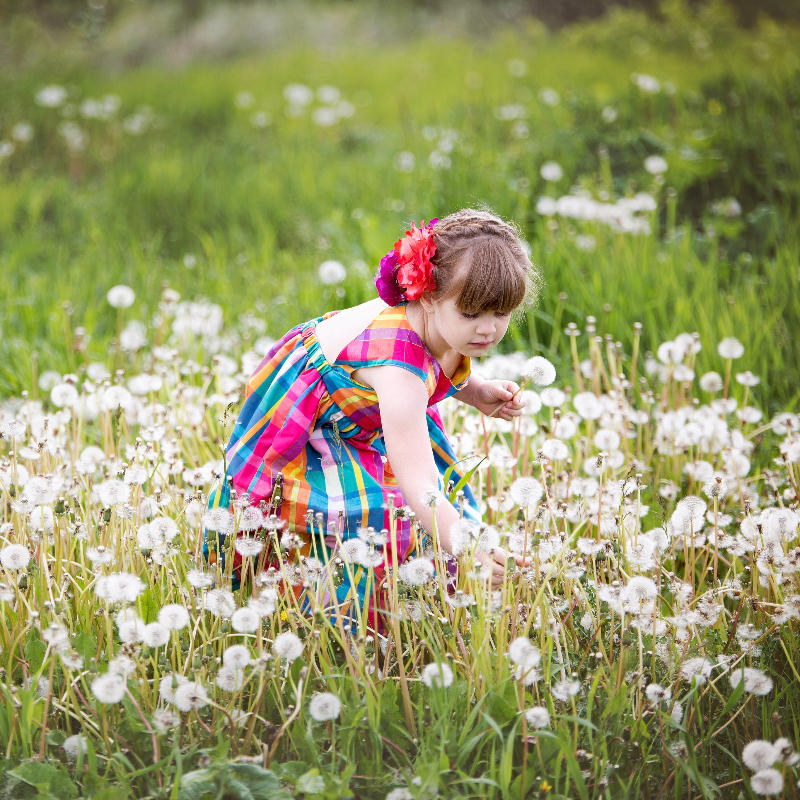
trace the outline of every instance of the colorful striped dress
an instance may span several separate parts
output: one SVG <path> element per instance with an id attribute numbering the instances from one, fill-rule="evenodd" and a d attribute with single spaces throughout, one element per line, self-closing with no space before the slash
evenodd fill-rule
<path id="1" fill-rule="evenodd" d="M 428 394 L 427 427 L 442 489 L 444 472 L 457 461 L 435 404 L 465 387 L 470 375 L 470 359 L 466 356 L 450 379 L 407 320 L 405 305 L 386 307 L 369 326 L 343 349 L 333 365 L 327 362 L 315 334 L 315 325 L 338 311 L 298 325 L 273 345 L 247 384 L 245 401 L 226 450 L 226 477 L 211 490 L 209 509 L 230 506 L 232 487 L 239 496 L 248 495 L 250 507 L 271 499 L 278 479 L 280 494 L 277 516 L 302 540 L 300 554 L 320 557 L 320 530 L 326 531 L 327 555 L 336 550 L 337 540 L 345 542 L 370 526 L 379 532 L 389 528 L 389 495 L 395 508 L 405 505 L 387 458 L 376 391 L 351 379 L 354 371 L 365 366 L 393 365 L 409 370 L 425 383 Z M 335 594 L 341 604 L 354 584 L 363 607 L 366 599 L 371 609 L 383 605 L 374 588 L 383 585 L 384 565 L 367 568 L 357 564 L 344 572 Z M 387 547 L 390 562 L 405 560 L 417 547 L 408 518 L 397 518 L 397 554 Z M 477 520 L 476 502 L 468 487 L 465 492 L 464 513 Z M 329 589 L 323 599 L 328 610 L 333 607 Z M 457 466 L 450 473 L 456 483 L 462 475 Z M 233 567 L 238 572 L 242 561 L 237 553 Z M 308 511 L 317 516 L 311 526 Z"/>

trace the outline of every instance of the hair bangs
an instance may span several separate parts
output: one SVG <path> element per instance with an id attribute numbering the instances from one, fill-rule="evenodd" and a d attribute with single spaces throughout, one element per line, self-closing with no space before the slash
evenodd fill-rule
<path id="1" fill-rule="evenodd" d="M 462 312 L 471 314 L 489 312 L 510 313 L 524 301 L 528 288 L 527 272 L 519 262 L 519 256 L 495 237 L 486 237 L 481 240 L 474 241 L 464 254 L 467 263 L 461 265 L 461 280 L 457 282 L 453 292 L 457 308 Z"/>

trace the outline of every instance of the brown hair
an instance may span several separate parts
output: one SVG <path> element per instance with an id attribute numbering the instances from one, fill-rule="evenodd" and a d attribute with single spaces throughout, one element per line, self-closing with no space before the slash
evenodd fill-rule
<path id="1" fill-rule="evenodd" d="M 457 309 L 471 314 L 489 311 L 508 313 L 524 304 L 535 302 L 541 283 L 541 277 L 530 259 L 515 227 L 486 210 L 463 209 L 438 221 L 434 228 L 435 254 L 432 260 L 434 267 L 433 276 L 437 289 L 434 295 L 438 298 L 455 297 Z"/>

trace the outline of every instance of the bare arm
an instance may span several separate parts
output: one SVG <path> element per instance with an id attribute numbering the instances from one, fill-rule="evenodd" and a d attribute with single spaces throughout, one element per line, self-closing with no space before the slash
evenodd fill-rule
<path id="1" fill-rule="evenodd" d="M 425 385 L 412 373 L 400 367 L 383 366 L 362 369 L 378 396 L 385 443 L 389 462 L 403 496 L 426 531 L 432 532 L 434 510 L 422 501 L 422 496 L 427 490 L 438 489 L 440 477 L 431 447 L 426 418 L 428 395 Z M 437 537 L 442 548 L 450 553 L 450 529 L 460 518 L 459 512 L 446 500 L 435 508 Z M 507 554 L 498 548 L 492 557 L 485 554 L 478 557 L 486 564 L 492 562 L 494 583 L 498 585 L 502 580 Z M 517 562 L 522 566 L 523 562 L 519 557 Z"/>

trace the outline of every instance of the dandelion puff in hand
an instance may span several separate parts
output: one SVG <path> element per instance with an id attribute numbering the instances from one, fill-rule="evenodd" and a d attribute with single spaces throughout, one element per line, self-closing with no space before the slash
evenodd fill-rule
<path id="1" fill-rule="evenodd" d="M 454 678 L 453 671 L 447 664 L 431 663 L 424 667 L 421 674 L 421 679 L 426 686 L 447 688 L 452 685 Z"/>
<path id="2" fill-rule="evenodd" d="M 544 387 L 548 386 L 553 383 L 556 377 L 556 370 L 552 363 L 546 358 L 540 356 L 536 356 L 526 361 L 521 371 L 521 377 L 537 386 Z"/>
<path id="3" fill-rule="evenodd" d="M 91 690 L 96 699 L 101 703 L 106 704 L 112 704 L 120 702 L 125 694 L 127 683 L 124 677 L 115 672 L 108 672 L 94 679 L 91 684 Z"/>
<path id="4" fill-rule="evenodd" d="M 748 768 L 754 771 L 762 770 L 772 766 L 778 759 L 780 755 L 779 749 L 769 741 L 759 740 L 755 740 L 746 745 L 742 752 L 742 761 Z"/>
<path id="5" fill-rule="evenodd" d="M 756 794 L 763 795 L 776 795 L 782 792 L 784 783 L 782 774 L 773 768 L 768 768 L 757 772 L 751 777 L 750 782 L 751 787 Z"/>
<path id="6" fill-rule="evenodd" d="M 309 712 L 313 719 L 317 721 L 325 721 L 332 720 L 338 717 L 340 713 L 342 705 L 338 697 L 332 693 L 327 692 L 317 693 L 311 698 L 309 705 Z"/>
<path id="7" fill-rule="evenodd" d="M 292 632 L 285 632 L 277 636 L 273 644 L 273 652 L 275 656 L 291 662 L 300 657 L 303 651 L 303 644 L 299 637 Z"/>
<path id="8" fill-rule="evenodd" d="M 231 617 L 231 625 L 234 630 L 239 633 L 253 633 L 259 629 L 261 622 L 261 616 L 253 609 L 249 607 L 243 607 L 236 610 Z"/>
<path id="9" fill-rule="evenodd" d="M 541 729 L 549 727 L 550 719 L 550 715 L 546 708 L 539 706 L 533 706 L 525 711 L 525 717 L 528 724 L 535 729 Z"/>

